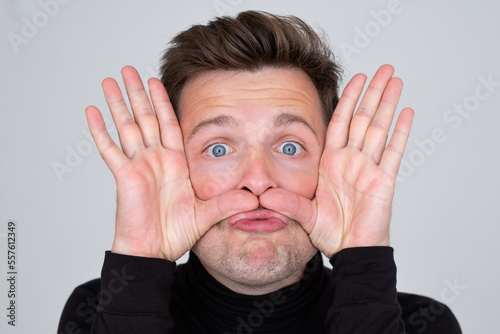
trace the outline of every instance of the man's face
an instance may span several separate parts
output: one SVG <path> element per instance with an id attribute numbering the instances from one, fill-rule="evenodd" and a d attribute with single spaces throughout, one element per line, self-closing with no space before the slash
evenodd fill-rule
<path id="1" fill-rule="evenodd" d="M 206 73 L 188 82 L 182 93 L 180 101 L 180 120 L 192 185 L 198 198 L 206 200 L 230 190 L 241 189 L 250 191 L 258 197 L 270 188 L 283 188 L 310 199 L 314 197 L 318 175 L 318 167 L 324 144 L 326 128 L 322 118 L 320 101 L 314 85 L 305 73 L 296 69 L 277 69 L 268 68 L 255 72 L 238 72 L 218 71 Z M 249 294 L 264 293 L 267 289 L 294 283 L 300 277 L 307 262 L 317 252 L 306 233 L 299 224 L 278 213 L 263 208 L 263 210 L 238 214 L 220 222 L 212 227 L 197 243 L 193 249 L 209 273 L 219 281 L 235 291 Z"/>

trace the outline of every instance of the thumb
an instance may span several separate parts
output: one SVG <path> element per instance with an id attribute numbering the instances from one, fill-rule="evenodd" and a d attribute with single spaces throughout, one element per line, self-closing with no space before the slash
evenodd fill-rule
<path id="1" fill-rule="evenodd" d="M 260 205 L 266 208 L 280 213 L 292 219 L 297 221 L 308 234 L 312 233 L 316 220 L 317 214 L 316 203 L 315 199 L 312 200 L 285 189 L 281 188 L 273 188 L 269 189 L 259 196 Z"/>
<path id="2" fill-rule="evenodd" d="M 232 190 L 203 201 L 198 199 L 196 209 L 196 218 L 198 226 L 202 235 L 211 227 L 220 221 L 238 213 L 253 210 L 259 207 L 259 199 L 249 191 L 241 190 Z"/>

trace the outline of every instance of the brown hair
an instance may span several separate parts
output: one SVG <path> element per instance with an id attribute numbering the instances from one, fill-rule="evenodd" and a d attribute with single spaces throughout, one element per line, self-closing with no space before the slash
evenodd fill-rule
<path id="1" fill-rule="evenodd" d="M 189 29 L 178 34 L 171 42 L 161 61 L 161 80 L 167 91 L 174 108 L 178 114 L 179 101 L 182 90 L 187 81 L 205 72 L 216 70 L 233 70 L 256 71 L 265 67 L 298 68 L 302 70 L 310 77 L 318 92 L 322 104 L 324 120 L 328 123 L 338 102 L 338 90 L 341 68 L 335 63 L 333 53 L 308 24 L 295 16 L 277 16 L 265 12 L 247 11 L 241 13 L 236 17 L 219 17 L 205 25 L 194 25 Z"/>

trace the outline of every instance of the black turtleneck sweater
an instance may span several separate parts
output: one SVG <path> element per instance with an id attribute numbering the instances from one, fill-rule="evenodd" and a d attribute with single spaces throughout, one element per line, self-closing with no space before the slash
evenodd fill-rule
<path id="1" fill-rule="evenodd" d="M 187 333 L 191 334 L 212 333 L 231 334 L 284 333 L 288 334 L 353 333 L 392 333 L 396 334 L 417 333 L 432 334 L 461 333 L 458 323 L 449 309 L 444 305 L 429 298 L 396 292 L 396 272 L 392 248 L 388 247 L 349 248 L 336 254 L 330 261 L 332 269 L 324 267 L 319 253 L 309 262 L 301 281 L 295 284 L 265 295 L 253 296 L 235 293 L 214 279 L 204 268 L 193 252 L 187 263 L 176 267 L 175 263 L 159 259 L 144 258 L 120 255 L 107 252 L 100 280 L 94 280 L 76 288 L 66 304 L 59 325 L 58 333 Z"/>

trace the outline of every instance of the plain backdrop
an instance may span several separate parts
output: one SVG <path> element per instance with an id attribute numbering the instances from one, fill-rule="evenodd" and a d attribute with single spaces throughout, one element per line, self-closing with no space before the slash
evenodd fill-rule
<path id="1" fill-rule="evenodd" d="M 500 231 L 498 214 L 500 194 L 500 47 L 498 42 L 500 3 L 492 0 L 468 1 L 395 0 L 331 1 L 267 1 L 233 0 L 161 1 L 3 0 L 0 5 L 0 92 L 1 96 L 0 147 L 0 333 L 55 333 L 62 308 L 75 286 L 99 276 L 105 250 L 110 249 L 114 231 L 115 189 L 114 180 L 89 138 L 83 109 L 91 103 L 99 107 L 110 117 L 99 84 L 107 76 L 118 78 L 123 65 L 134 65 L 145 79 L 157 74 L 158 61 L 169 40 L 180 31 L 218 15 L 230 15 L 249 9 L 296 15 L 326 34 L 344 69 L 344 85 L 355 73 L 362 72 L 371 77 L 381 64 L 391 63 L 406 85 L 399 106 L 412 106 L 417 113 L 397 185 L 392 224 L 392 243 L 396 251 L 399 290 L 427 295 L 447 303 L 457 316 L 465 333 L 500 333 L 500 325 L 497 319 L 500 275 L 498 241 Z M 11 219 L 17 223 L 17 327 L 7 325 L 7 228 Z"/>

